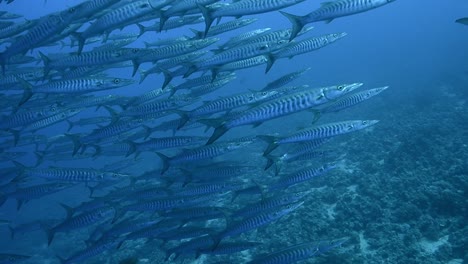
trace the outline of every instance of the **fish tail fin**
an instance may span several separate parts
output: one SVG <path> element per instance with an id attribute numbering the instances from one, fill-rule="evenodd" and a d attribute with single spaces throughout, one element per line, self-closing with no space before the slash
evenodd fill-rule
<path id="1" fill-rule="evenodd" d="M 13 228 L 10 224 L 8 227 L 10 234 L 10 239 L 13 240 L 15 236 L 15 228 Z"/>
<path id="2" fill-rule="evenodd" d="M 213 143 L 223 135 L 229 130 L 226 126 L 222 125 L 217 127 L 216 127 L 211 136 L 207 142 L 206 145 L 209 145 Z"/>
<path id="3" fill-rule="evenodd" d="M 137 72 L 139 67 L 141 63 L 136 59 L 134 59 L 132 60 L 133 68 L 132 77 L 134 77 L 136 73 Z"/>
<path id="4" fill-rule="evenodd" d="M 198 68 L 194 65 L 190 65 L 188 68 L 187 72 L 182 76 L 185 78 L 186 78 L 190 76 L 192 74 L 198 70 Z"/>
<path id="5" fill-rule="evenodd" d="M 266 156 L 278 147 L 278 144 L 276 143 L 276 139 L 274 136 L 262 135 L 257 137 L 264 141 L 268 143 L 269 144 L 265 150 L 263 154 L 263 156 Z"/>
<path id="6" fill-rule="evenodd" d="M 44 72 L 43 74 L 45 79 L 48 74 L 49 74 L 50 70 L 50 62 L 51 62 L 50 58 L 49 58 L 44 54 L 40 51 L 39 50 L 39 54 L 44 64 Z"/>
<path id="7" fill-rule="evenodd" d="M 66 121 L 68 125 L 67 132 L 68 132 L 73 128 L 74 124 L 73 122 L 67 119 L 64 121 Z"/>
<path id="8" fill-rule="evenodd" d="M 140 79 L 139 84 L 143 83 L 143 82 L 148 76 L 150 74 L 149 71 L 145 70 L 141 70 L 139 71 L 140 75 Z"/>
<path id="9" fill-rule="evenodd" d="M 267 160 L 267 162 L 265 166 L 264 170 L 268 170 L 272 165 L 276 165 L 277 160 L 276 160 L 274 156 L 269 155 L 265 155 L 265 157 Z"/>
<path id="10" fill-rule="evenodd" d="M 312 121 L 312 124 L 315 124 L 320 118 L 322 114 L 323 113 L 319 110 L 313 110 L 314 117 Z"/>
<path id="11" fill-rule="evenodd" d="M 139 37 L 140 37 L 147 31 L 145 26 L 144 26 L 139 23 L 135 24 L 138 26 L 139 30 L 138 38 Z"/>
<path id="12" fill-rule="evenodd" d="M 0 193 L 0 207 L 6 202 L 8 198 L 4 193 Z"/>
<path id="13" fill-rule="evenodd" d="M 167 156 L 161 153 L 157 152 L 155 152 L 160 158 L 162 162 L 161 175 L 162 175 L 169 169 L 170 163 L 170 158 Z"/>
<path id="14" fill-rule="evenodd" d="M 49 229 L 46 229 L 44 230 L 47 236 L 47 240 L 48 244 L 46 245 L 50 246 L 54 238 L 55 234 L 55 232 L 53 228 Z"/>
<path id="15" fill-rule="evenodd" d="M 32 85 L 25 80 L 20 77 L 16 75 L 15 74 L 16 79 L 20 82 L 23 87 L 24 90 L 23 95 L 19 103 L 18 102 L 18 107 L 22 106 L 25 103 L 32 97 Z"/>
<path id="16" fill-rule="evenodd" d="M 229 129 L 226 127 L 221 119 L 200 119 L 196 121 L 200 123 L 201 123 L 207 126 L 207 127 L 211 127 L 215 128 L 215 129 L 212 135 L 209 139 L 206 145 L 212 144 L 214 142 L 220 137 L 226 133 Z"/>
<path id="17" fill-rule="evenodd" d="M 290 41 L 292 41 L 298 34 L 302 29 L 306 23 L 305 24 L 304 18 L 303 16 L 299 16 L 290 14 L 282 11 L 279 12 L 291 21 L 293 27 L 292 28 L 291 34 L 289 40 Z"/>
<path id="18" fill-rule="evenodd" d="M 129 149 L 125 156 L 126 157 L 127 157 L 136 152 L 137 148 L 136 143 L 130 140 L 125 140 L 127 141 L 123 141 L 129 145 Z"/>
<path id="19" fill-rule="evenodd" d="M 189 111 L 175 110 L 173 112 L 180 116 L 179 125 L 178 123 L 177 130 L 178 130 L 182 128 L 189 120 L 190 119 L 189 115 Z"/>
<path id="20" fill-rule="evenodd" d="M 205 34 L 201 31 L 191 28 L 190 29 L 195 36 L 194 35 L 194 39 L 202 39 L 204 35 Z"/>
<path id="21" fill-rule="evenodd" d="M 56 258 L 59 259 L 60 263 L 63 264 L 67 263 L 67 260 L 64 258 L 58 255 L 56 255 Z"/>
<path id="22" fill-rule="evenodd" d="M 168 18 L 165 13 L 164 11 L 160 11 L 159 14 L 160 15 L 159 20 L 159 32 L 162 32 L 163 29 L 166 21 L 168 20 Z"/>
<path id="23" fill-rule="evenodd" d="M 72 32 L 71 35 L 77 40 L 78 44 L 78 49 L 77 54 L 80 55 L 84 47 L 86 39 L 83 37 L 81 33 L 77 32 Z"/>
<path id="24" fill-rule="evenodd" d="M 13 162 L 15 166 L 19 171 L 19 175 L 20 177 L 23 176 L 24 173 L 27 168 L 25 165 L 17 161 L 13 161 L 15 160 L 11 161 Z"/>
<path id="25" fill-rule="evenodd" d="M 44 160 L 44 152 L 35 151 L 34 153 L 36 157 L 37 161 L 36 159 L 36 164 L 34 166 L 35 168 L 39 166 Z"/>
<path id="26" fill-rule="evenodd" d="M 162 89 L 164 89 L 172 80 L 174 76 L 172 74 L 169 70 L 163 69 L 161 68 L 162 73 L 163 71 L 164 78 L 164 82 L 161 88 Z"/>
<path id="27" fill-rule="evenodd" d="M 273 54 L 269 53 L 270 54 L 265 55 L 265 57 L 267 60 L 267 65 L 265 71 L 265 73 L 268 73 L 271 69 L 273 65 L 276 60 L 276 59 Z"/>
<path id="28" fill-rule="evenodd" d="M 198 3 L 197 4 L 197 5 L 201 12 L 204 18 L 205 24 L 205 30 L 203 36 L 204 39 L 206 37 L 211 26 L 213 22 L 213 18 L 209 9 L 206 7 Z"/>
<path id="29" fill-rule="evenodd" d="M 14 140 L 14 146 L 17 146 L 18 143 L 20 138 L 20 131 L 13 129 L 9 129 L 8 132 L 12 133 Z"/>
<path id="30" fill-rule="evenodd" d="M 79 150 L 83 145 L 80 141 L 78 135 L 74 134 L 70 134 L 66 133 L 64 135 L 68 137 L 73 143 L 74 147 L 73 149 L 72 156 L 75 156 Z"/>
<path id="31" fill-rule="evenodd" d="M 5 76 L 5 72 L 6 68 L 5 70 L 6 63 L 6 59 L 4 53 L 0 53 L 0 64 L 3 76 L 4 74 Z"/>

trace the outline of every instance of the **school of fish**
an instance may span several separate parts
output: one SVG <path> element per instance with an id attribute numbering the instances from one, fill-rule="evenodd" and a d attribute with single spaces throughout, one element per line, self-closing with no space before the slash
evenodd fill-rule
<path id="1" fill-rule="evenodd" d="M 349 119 L 333 122 L 321 122 L 323 115 L 345 111 L 387 90 L 389 86 L 367 87 L 356 80 L 319 87 L 300 80 L 311 73 L 309 68 L 293 69 L 283 76 L 271 76 L 270 70 L 277 61 L 320 50 L 344 38 L 353 38 L 345 32 L 333 32 L 318 36 L 313 33 L 312 23 L 332 20 L 364 12 L 389 4 L 395 0 L 339 0 L 326 3 L 302 16 L 287 13 L 284 9 L 305 4 L 306 0 L 87 0 L 73 7 L 32 20 L 27 20 L 16 14 L 0 11 L 0 103 L 1 107 L 0 128 L 0 198 L 1 226 L 9 226 L 11 244 L 25 238 L 24 234 L 43 233 L 45 248 L 72 241 L 75 246 L 68 252 L 55 252 L 56 260 L 62 263 L 92 263 L 101 257 L 111 258 L 113 254 L 142 241 L 153 244 L 166 256 L 148 261 L 155 263 L 204 258 L 207 263 L 292 263 L 316 257 L 347 244 L 346 236 L 286 245 L 280 251 L 268 251 L 269 241 L 257 239 L 252 233 L 272 232 L 264 226 L 281 227 L 307 210 L 308 182 L 330 173 L 339 173 L 340 161 L 336 151 L 325 147 L 349 132 L 358 136 L 360 131 L 377 124 L 379 120 Z M 62 218 L 37 217 L 26 223 L 2 208 L 13 202 L 17 215 L 27 204 L 40 208 L 46 197 L 53 197 Z M 236 72 L 252 67 L 265 67 L 265 80 L 271 80 L 265 87 L 244 87 L 236 82 Z M 0 252 L 0 263 L 43 263 L 36 250 L 31 255 L 26 248 L 20 252 Z M 276 12 L 284 21 L 285 28 L 269 28 L 243 29 L 262 19 L 261 14 Z M 280 126 L 278 122 L 298 112 L 310 118 L 300 128 Z M 182 32 L 175 37 L 159 38 L 153 42 L 142 42 L 140 36 L 165 32 Z M 142 91 L 138 88 L 152 80 L 148 76 L 156 76 L 161 84 L 150 84 L 155 89 Z M 266 122 L 273 124 L 270 133 L 261 133 L 255 128 Z M 251 259 L 232 261 L 239 252 L 249 252 Z M 139 33 L 116 33 L 127 27 L 138 28 Z M 24 4 L 28 1 L 1 0 L 0 4 Z M 77 241 L 76 234 L 85 234 L 86 239 Z M 61 197 L 73 193 L 73 202 Z M 198 23 L 204 30 L 189 29 Z M 234 37 L 226 37 L 226 32 L 236 31 Z"/>

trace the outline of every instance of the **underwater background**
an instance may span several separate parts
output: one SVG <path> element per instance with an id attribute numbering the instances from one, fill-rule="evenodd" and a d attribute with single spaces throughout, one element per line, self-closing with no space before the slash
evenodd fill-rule
<path id="1" fill-rule="evenodd" d="M 249 250 L 220 255 L 195 253 L 167 259 L 167 250 L 186 240 L 164 242 L 160 239 L 141 239 L 125 241 L 118 249 L 107 250 L 78 263 L 246 263 L 266 254 L 277 252 L 291 246 L 307 242 L 321 243 L 346 238 L 345 242 L 336 248 L 303 261 L 302 263 L 468 263 L 468 207 L 467 203 L 468 177 L 468 26 L 453 22 L 459 18 L 468 16 L 468 2 L 461 0 L 446 1 L 398 0 L 385 6 L 364 13 L 336 19 L 330 23 L 317 22 L 307 36 L 316 36 L 346 31 L 347 36 L 327 47 L 289 59 L 278 60 L 266 75 L 264 65 L 236 71 L 236 79 L 214 92 L 200 97 L 200 101 L 213 100 L 249 90 L 259 90 L 272 81 L 286 74 L 311 67 L 292 84 L 321 87 L 344 83 L 363 82 L 365 89 L 390 86 L 382 93 L 354 107 L 334 113 L 323 114 L 314 124 L 314 112 L 304 111 L 268 121 L 257 127 L 245 126 L 233 128 L 222 139 L 234 140 L 246 136 L 280 134 L 284 136 L 314 125 L 347 120 L 379 120 L 378 124 L 357 132 L 340 136 L 326 143 L 327 156 L 283 165 L 280 175 L 288 175 L 309 166 L 317 167 L 332 161 L 339 165 L 334 169 L 295 187 L 294 191 L 308 191 L 300 207 L 276 221 L 229 241 L 252 241 L 260 243 Z M 83 183 L 28 202 L 18 209 L 14 198 L 7 200 L 0 209 L 0 254 L 14 254 L 31 256 L 17 263 L 60 263 L 56 255 L 65 259 L 89 246 L 85 242 L 93 231 L 105 223 L 90 225 L 81 229 L 57 233 L 49 247 L 43 225 L 18 230 L 11 237 L 11 230 L 32 223 L 44 223 L 53 226 L 65 219 L 66 214 L 60 203 L 75 208 L 84 202 L 106 196 L 110 191 L 109 186 L 99 186 L 93 197 Z M 213 205 L 228 212 L 227 221 L 210 220 L 198 224 L 220 230 L 231 222 L 230 212 L 274 195 L 266 186 L 278 179 L 272 169 L 264 170 L 266 160 L 261 156 L 266 144 L 261 140 L 246 148 L 206 161 L 202 167 L 218 166 L 221 161 L 255 167 L 255 171 L 238 177 L 242 182 L 260 186 L 263 192 L 242 194 L 234 200 L 224 198 Z M 137 157 L 102 152 L 96 157 L 79 158 L 72 155 L 73 144 L 55 159 L 45 157 L 39 168 L 60 167 L 114 171 L 135 177 L 152 170 L 160 171 L 163 166 L 160 157 L 151 151 L 143 153 Z M 36 163 L 35 144 L 12 146 L 13 137 L 1 134 L 0 169 L 21 174 L 21 168 L 11 162 L 16 161 L 31 169 Z M 0 10 L 21 15 L 21 19 L 34 19 L 77 5 L 83 1 L 36 1 L 17 0 L 8 5 L 0 2 Z M 151 75 L 140 84 L 139 73 L 132 77 L 132 67 L 105 70 L 109 76 L 136 80 L 131 86 L 92 93 L 96 96 L 111 95 L 135 97 L 162 86 L 163 74 Z M 268 27 L 274 30 L 291 28 L 291 23 L 277 11 L 247 16 L 259 19 L 254 24 L 218 36 L 222 42 L 243 32 Z M 204 22 L 162 32 L 147 32 L 127 47 L 145 48 L 144 42 L 193 35 L 189 28 L 204 31 Z M 69 132 L 67 122 L 60 122 L 34 133 L 49 138 L 66 133 L 90 133 L 99 126 L 75 126 Z M 283 10 L 292 14 L 305 14 L 320 7 L 319 2 L 307 0 Z M 22 89 L 2 88 L 2 116 L 12 115 L 11 105 L 6 102 L 10 96 L 22 93 Z M 45 54 L 76 52 L 76 47 L 37 47 L 29 55 L 39 59 L 38 50 Z M 83 118 L 109 115 L 105 109 L 90 108 L 68 119 L 73 122 Z M 150 182 L 145 185 L 178 190 L 177 180 Z M 210 136 L 211 130 L 205 133 L 203 128 L 176 132 L 177 136 Z M 138 33 L 138 27 L 134 24 L 110 34 Z M 172 137 L 172 131 L 155 131 L 150 137 Z M 129 181 L 125 179 L 114 188 L 125 188 Z M 184 146 L 164 154 L 173 157 Z M 42 69 L 43 65 L 40 61 L 27 66 Z M 171 84 L 181 84 L 185 79 L 177 78 Z M 119 201 L 128 202 L 123 190 Z M 148 214 L 147 219 L 158 219 L 156 214 Z M 151 65 L 145 62 L 139 69 L 147 69 Z M 174 115 L 160 122 L 178 118 Z M 154 173 L 154 180 L 159 178 L 159 173 Z"/>

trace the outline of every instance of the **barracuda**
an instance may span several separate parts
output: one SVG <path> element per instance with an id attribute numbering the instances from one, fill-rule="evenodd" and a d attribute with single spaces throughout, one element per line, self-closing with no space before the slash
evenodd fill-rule
<path id="1" fill-rule="evenodd" d="M 378 123 L 378 120 L 353 120 L 349 121 L 345 121 L 325 124 L 313 127 L 309 129 L 305 129 L 295 133 L 289 136 L 278 138 L 264 136 L 261 138 L 269 143 L 267 148 L 264 153 L 264 156 L 268 154 L 281 144 L 294 143 L 313 140 L 327 138 L 349 133 L 366 128 L 375 124 Z"/>
<path id="2" fill-rule="evenodd" d="M 297 16 L 280 11 L 280 12 L 290 20 L 293 25 L 292 33 L 290 37 L 290 40 L 294 39 L 297 35 L 300 30 L 307 24 L 319 21 L 325 21 L 328 23 L 337 18 L 351 15 L 368 11 L 382 6 L 395 1 L 396 0 L 337 0 L 339 1 L 326 2 L 322 4 L 320 8 L 304 16 Z"/>
<path id="3" fill-rule="evenodd" d="M 309 89 L 295 93 L 290 94 L 245 111 L 225 121 L 221 120 L 202 120 L 205 124 L 216 127 L 207 144 L 211 144 L 233 127 L 250 124 L 254 124 L 257 126 L 263 122 L 269 120 L 294 113 L 326 103 L 338 98 L 362 86 L 362 83 L 354 83 L 328 87 Z"/>
<path id="4" fill-rule="evenodd" d="M 205 31 L 205 36 L 209 31 L 211 26 L 214 20 L 214 19 L 228 16 L 239 17 L 244 15 L 248 15 L 264 13 L 277 10 L 297 4 L 302 2 L 306 0 L 270 0 L 266 1 L 250 0 L 241 0 L 220 7 L 216 9 L 211 9 L 202 5 L 198 4 L 198 6 L 202 12 L 202 13 L 205 18 L 205 22 L 206 26 Z"/>

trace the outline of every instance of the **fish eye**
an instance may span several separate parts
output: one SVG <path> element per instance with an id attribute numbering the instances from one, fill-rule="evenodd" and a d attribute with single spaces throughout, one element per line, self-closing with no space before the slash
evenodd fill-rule
<path id="1" fill-rule="evenodd" d="M 74 13 L 76 10 L 74 7 L 69 9 L 69 13 Z"/>
<path id="2" fill-rule="evenodd" d="M 133 53 L 137 53 L 139 50 L 140 49 L 134 48 L 132 50 Z"/>
<path id="3" fill-rule="evenodd" d="M 341 85 L 336 88 L 341 91 L 342 90 L 346 87 L 343 85 Z"/>
<path id="4" fill-rule="evenodd" d="M 267 92 L 262 92 L 262 96 L 266 96 L 267 94 Z"/>
<path id="5" fill-rule="evenodd" d="M 117 78 L 113 80 L 114 85 L 115 84 L 119 84 L 120 83 L 120 79 Z"/>
<path id="6" fill-rule="evenodd" d="M 367 125 L 368 122 L 367 121 L 363 121 L 362 123 L 363 125 Z"/>

